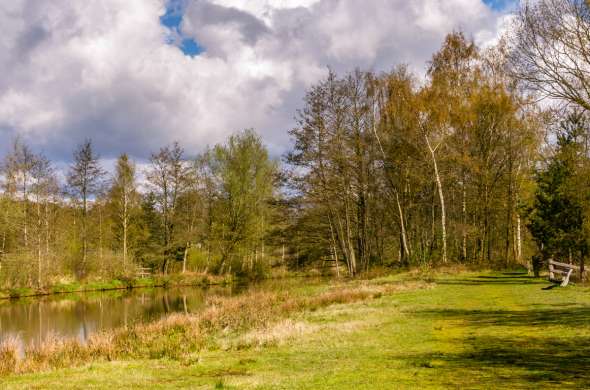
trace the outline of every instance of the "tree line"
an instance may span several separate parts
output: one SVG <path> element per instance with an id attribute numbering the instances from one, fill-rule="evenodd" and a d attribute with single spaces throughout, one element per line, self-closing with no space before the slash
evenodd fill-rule
<path id="1" fill-rule="evenodd" d="M 252 131 L 247 130 L 231 136 L 226 142 L 205 151 L 194 158 L 187 158 L 183 149 L 177 142 L 167 146 L 152 154 L 145 170 L 145 181 L 140 183 L 136 165 L 126 153 L 119 156 L 112 176 L 103 169 L 89 139 L 80 145 L 73 154 L 72 163 L 65 174 L 65 181 L 61 184 L 57 172 L 43 155 L 34 153 L 17 137 L 2 164 L 3 180 L 0 213 L 2 220 L 0 274 L 5 284 L 40 286 L 58 281 L 62 277 L 81 279 L 92 277 L 108 278 L 133 276 L 138 265 L 150 268 L 154 272 L 163 273 L 192 271 L 226 273 L 257 273 L 265 260 L 265 240 L 274 211 L 271 200 L 276 193 L 277 164 L 271 160 L 259 137 Z"/>
<path id="2" fill-rule="evenodd" d="M 49 160 L 17 138 L 2 165 L 3 189 L 0 199 L 1 238 L 0 281 L 3 285 L 44 285 L 64 278 L 113 277 L 132 276 L 138 266 L 163 274 L 186 271 L 262 275 L 275 265 L 291 268 L 330 264 L 335 273 L 355 276 L 378 266 L 430 266 L 455 262 L 507 267 L 555 257 L 583 265 L 588 252 L 590 206 L 588 92 L 590 9 L 586 2 L 570 0 L 543 0 L 521 4 L 509 33 L 495 46 L 483 49 L 459 31 L 448 34 L 439 51 L 432 56 L 425 75 L 413 74 L 406 65 L 398 65 L 383 73 L 357 70 L 341 75 L 332 72 L 308 89 L 290 134 L 293 146 L 281 161 L 271 158 L 260 137 L 252 129 L 236 133 L 222 143 L 189 158 L 178 142 L 153 153 L 141 173 L 128 155 L 122 153 L 112 174 L 107 174 L 88 139 L 73 154 L 72 163 L 62 179 Z"/>
<path id="3" fill-rule="evenodd" d="M 498 49 L 482 52 L 460 32 L 447 35 L 442 48 L 430 61 L 426 80 L 421 82 L 404 65 L 381 75 L 358 71 L 341 77 L 331 74 L 307 93 L 304 107 L 299 113 L 299 126 L 291 132 L 295 140 L 295 149 L 289 155 L 289 163 L 298 168 L 292 173 L 306 205 L 298 218 L 302 229 L 322 229 L 323 251 L 344 259 L 351 275 L 365 270 L 373 263 L 393 261 L 405 264 L 458 261 L 492 262 L 501 259 L 506 263 L 519 262 L 523 255 L 523 227 L 518 210 L 531 177 L 530 173 L 538 151 L 541 127 L 536 111 L 529 106 L 527 97 L 519 93 L 503 69 Z"/>

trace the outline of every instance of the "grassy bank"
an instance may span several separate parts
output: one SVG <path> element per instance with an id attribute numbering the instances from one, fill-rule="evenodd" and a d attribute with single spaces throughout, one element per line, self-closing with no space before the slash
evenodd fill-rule
<path id="1" fill-rule="evenodd" d="M 0 374 L 33 372 L 76 365 L 89 362 L 125 359 L 163 358 L 181 361 L 191 360 L 194 353 L 206 349 L 219 349 L 218 341 L 230 334 L 238 335 L 249 330 L 262 329 L 284 318 L 309 310 L 313 310 L 333 304 L 358 301 L 379 296 L 394 289 L 407 288 L 407 285 L 376 285 L 358 282 L 348 286 L 319 284 L 308 287 L 292 287 L 285 291 L 276 291 L 272 289 L 259 290 L 254 289 L 235 297 L 225 297 L 213 296 L 207 298 L 206 309 L 198 314 L 174 314 L 156 322 L 145 324 L 138 324 L 125 328 L 93 335 L 85 346 L 74 340 L 49 339 L 39 346 L 26 350 L 24 358 L 18 358 L 18 343 L 9 341 L 4 343 L 0 348 Z M 411 286 L 420 286 L 424 284 L 413 282 Z M 249 345 L 247 339 L 240 344 Z"/>
<path id="2" fill-rule="evenodd" d="M 48 295 L 80 292 L 103 291 L 151 287 L 186 286 L 201 286 L 221 284 L 226 284 L 231 282 L 231 276 L 220 276 L 196 273 L 187 273 L 185 274 L 159 275 L 142 278 L 124 278 L 105 280 L 92 280 L 83 282 L 73 281 L 75 282 L 57 283 L 52 285 L 39 288 L 31 288 L 27 287 L 6 289 L 0 289 L 0 300 L 5 299 L 12 299 Z"/>
<path id="3" fill-rule="evenodd" d="M 41 388 L 128 388 L 139 387 L 162 388 L 352 388 L 590 388 L 590 289 L 583 287 L 552 288 L 546 281 L 512 273 L 435 274 L 435 284 L 414 279 L 411 275 L 375 279 L 371 281 L 297 288 L 279 293 L 253 291 L 238 298 L 216 298 L 200 316 L 174 316 L 158 323 L 115 333 L 86 347 L 52 343 L 54 349 L 32 356 L 16 370 L 43 371 L 2 377 L 4 388 L 36 387 Z"/>

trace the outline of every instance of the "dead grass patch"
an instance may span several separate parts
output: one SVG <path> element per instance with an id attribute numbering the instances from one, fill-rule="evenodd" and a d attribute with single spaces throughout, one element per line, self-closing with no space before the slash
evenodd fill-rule
<path id="1" fill-rule="evenodd" d="M 255 347 L 277 346 L 285 343 L 298 337 L 318 331 L 320 326 L 300 321 L 295 321 L 291 319 L 286 319 L 269 327 L 253 330 L 224 345 L 224 349 L 239 349 Z"/>

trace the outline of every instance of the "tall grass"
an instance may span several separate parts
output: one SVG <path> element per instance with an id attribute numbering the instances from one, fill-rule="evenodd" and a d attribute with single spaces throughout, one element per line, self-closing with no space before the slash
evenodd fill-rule
<path id="1" fill-rule="evenodd" d="M 18 352 L 19 344 L 18 339 L 14 338 L 10 338 L 3 341 L 0 345 L 0 375 L 4 375 L 13 372 L 18 365 Z"/>

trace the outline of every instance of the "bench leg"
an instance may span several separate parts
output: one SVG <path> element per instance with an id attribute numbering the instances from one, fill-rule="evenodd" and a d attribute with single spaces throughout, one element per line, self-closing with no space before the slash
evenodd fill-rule
<path id="1" fill-rule="evenodd" d="M 561 284 L 562 287 L 564 287 L 568 285 L 570 276 L 571 276 L 573 269 L 570 269 L 567 274 L 564 278 Z"/>

